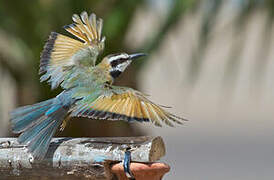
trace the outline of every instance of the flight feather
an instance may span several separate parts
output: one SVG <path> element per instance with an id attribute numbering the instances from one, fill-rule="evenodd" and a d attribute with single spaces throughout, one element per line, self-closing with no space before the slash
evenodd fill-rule
<path id="1" fill-rule="evenodd" d="M 101 18 L 97 19 L 95 14 L 91 14 L 88 18 L 87 12 L 82 12 L 80 16 L 76 14 L 72 15 L 72 19 L 74 23 L 66 26 L 64 26 L 65 30 L 77 38 L 78 39 L 74 39 L 64 35 L 54 32 L 51 33 L 47 42 L 41 54 L 40 67 L 39 73 L 43 74 L 40 79 L 42 81 L 48 80 L 52 87 L 52 88 L 56 88 L 64 79 L 67 73 L 65 72 L 71 68 L 68 67 L 75 66 L 78 68 L 83 68 L 93 66 L 95 66 L 96 61 L 99 54 L 103 51 L 104 47 L 104 42 L 105 38 L 102 35 L 102 30 L 103 22 Z"/>
<path id="2" fill-rule="evenodd" d="M 162 122 L 169 126 L 174 126 L 173 123 L 182 124 L 186 119 L 176 116 L 170 113 L 163 109 L 163 107 L 152 102 L 143 94 L 140 92 L 130 88 L 115 86 L 111 86 L 111 89 L 101 89 L 94 92 L 92 98 L 87 95 L 82 95 L 83 99 L 77 102 L 75 106 L 71 111 L 71 116 L 82 117 L 87 117 L 96 119 L 117 120 L 148 122 L 150 121 L 157 126 L 162 126 Z"/>

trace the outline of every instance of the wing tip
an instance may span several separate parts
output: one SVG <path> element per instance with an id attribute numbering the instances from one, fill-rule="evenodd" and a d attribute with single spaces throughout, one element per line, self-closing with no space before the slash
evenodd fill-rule
<path id="1" fill-rule="evenodd" d="M 167 116 L 170 121 L 170 124 L 172 124 L 172 126 L 168 125 L 171 127 L 175 127 L 175 124 L 184 125 L 184 122 L 189 121 L 189 120 L 178 116 L 170 113 L 169 112 L 168 116 Z"/>
<path id="2" fill-rule="evenodd" d="M 104 41 L 103 37 L 102 36 L 103 21 L 101 18 L 97 18 L 95 13 L 91 13 L 88 17 L 88 14 L 85 10 L 78 15 L 79 14 L 73 14 L 72 16 L 73 24 L 64 26 L 64 29 L 70 33 L 78 38 L 79 38 L 80 35 L 80 39 L 85 41 L 86 42 L 98 44 L 99 43 L 103 43 Z"/>
<path id="3" fill-rule="evenodd" d="M 76 26 L 73 22 L 73 24 L 65 25 L 63 27 L 65 30 L 70 28 L 74 28 Z"/>
<path id="4" fill-rule="evenodd" d="M 187 119 L 182 117 L 172 114 L 171 115 L 171 116 L 180 120 L 185 121 L 190 121 Z"/>
<path id="5" fill-rule="evenodd" d="M 39 74 L 41 74 L 47 71 L 47 68 L 49 64 L 51 58 L 52 50 L 53 52 L 55 42 L 59 34 L 55 32 L 51 32 L 51 33 L 44 47 L 40 57 L 40 67 Z"/>

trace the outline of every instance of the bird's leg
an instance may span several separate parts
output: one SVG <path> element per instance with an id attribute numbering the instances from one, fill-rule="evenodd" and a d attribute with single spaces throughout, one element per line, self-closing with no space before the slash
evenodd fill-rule
<path id="1" fill-rule="evenodd" d="M 69 121 L 70 117 L 67 115 L 65 119 L 63 121 L 60 127 L 60 131 L 63 131 L 64 130 L 66 126 L 68 121 Z"/>

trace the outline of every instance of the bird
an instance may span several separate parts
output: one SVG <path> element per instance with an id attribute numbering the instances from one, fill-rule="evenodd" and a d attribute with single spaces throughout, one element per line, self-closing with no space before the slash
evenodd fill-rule
<path id="1" fill-rule="evenodd" d="M 99 18 L 93 13 L 89 14 L 85 11 L 79 14 L 72 14 L 72 24 L 63 27 L 71 35 L 69 36 L 60 34 L 56 32 L 51 32 L 47 41 L 41 53 L 39 74 L 41 75 L 40 80 L 42 82 L 46 81 L 50 84 L 52 89 L 60 87 L 64 90 L 55 97 L 38 103 L 17 108 L 10 113 L 10 119 L 12 132 L 16 134 L 20 134 L 17 140 L 20 144 L 24 145 L 33 158 L 40 160 L 44 159 L 48 149 L 51 140 L 58 128 L 62 131 L 66 126 L 68 120 L 73 117 L 84 117 L 101 120 L 123 120 L 129 122 L 150 122 L 157 126 L 162 126 L 163 123 L 169 126 L 173 126 L 176 124 L 182 124 L 186 119 L 173 114 L 167 111 L 165 106 L 159 105 L 149 100 L 147 95 L 129 87 L 125 87 L 113 85 L 114 80 L 119 77 L 131 63 L 146 55 L 145 53 L 137 53 L 129 54 L 124 52 L 111 54 L 103 57 L 101 61 L 97 62 L 105 47 L 105 38 L 102 34 L 103 20 Z"/>

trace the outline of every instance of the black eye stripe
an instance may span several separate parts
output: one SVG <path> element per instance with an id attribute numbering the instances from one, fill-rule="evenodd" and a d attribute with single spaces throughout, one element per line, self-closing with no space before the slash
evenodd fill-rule
<path id="1" fill-rule="evenodd" d="M 110 63 L 112 67 L 116 67 L 118 65 L 118 61 L 116 60 L 112 61 Z"/>
<path id="2" fill-rule="evenodd" d="M 112 67 L 116 67 L 118 65 L 127 61 L 129 59 L 127 58 L 119 58 L 121 59 L 114 60 L 110 62 L 110 63 Z"/>

